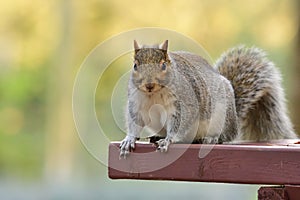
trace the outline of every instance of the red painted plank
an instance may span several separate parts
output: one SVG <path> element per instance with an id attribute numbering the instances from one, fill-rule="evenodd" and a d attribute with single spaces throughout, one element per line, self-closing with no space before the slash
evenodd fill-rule
<path id="1" fill-rule="evenodd" d="M 276 187 L 261 187 L 258 191 L 258 200 L 299 200 L 300 198 L 300 186 L 288 185 L 284 186 Z"/>
<path id="2" fill-rule="evenodd" d="M 261 187 L 258 191 L 258 200 L 290 200 L 286 191 L 284 187 Z"/>
<path id="3" fill-rule="evenodd" d="M 285 186 L 285 189 L 288 195 L 289 199 L 290 200 L 299 200 L 300 198 L 300 186 L 298 185 L 299 186 L 292 185 L 289 185 Z"/>
<path id="4" fill-rule="evenodd" d="M 140 179 L 163 180 L 191 181 L 208 182 L 238 183 L 257 184 L 279 184 L 283 185 L 288 184 L 300 184 L 300 145 L 296 144 L 288 146 L 285 142 L 278 145 L 271 144 L 249 145 L 208 145 L 194 144 L 190 145 L 186 144 L 172 144 L 168 152 L 164 153 L 156 152 L 155 147 L 151 144 L 136 144 L 136 150 L 126 159 L 119 159 L 119 143 L 111 143 L 109 147 L 109 177 L 113 179 Z M 201 155 L 201 159 L 199 156 L 200 149 Z"/>

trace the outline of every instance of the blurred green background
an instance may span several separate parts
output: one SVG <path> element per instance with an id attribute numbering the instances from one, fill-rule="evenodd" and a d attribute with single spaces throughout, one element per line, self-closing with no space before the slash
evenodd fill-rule
<path id="1" fill-rule="evenodd" d="M 80 1 L 54 0 L 50 1 L 40 0 L 12 0 L 0 2 L 0 199 L 151 199 L 156 198 L 175 199 L 256 199 L 256 191 L 259 186 L 223 184 L 161 182 L 157 181 L 113 181 L 108 179 L 106 167 L 92 158 L 82 146 L 76 132 L 72 114 L 72 90 L 76 74 L 83 60 L 96 45 L 108 38 L 121 32 L 140 27 L 159 27 L 173 30 L 193 38 L 207 50 L 215 61 L 224 50 L 239 44 L 254 45 L 262 48 L 268 52 L 270 58 L 282 71 L 291 117 L 296 129 L 300 130 L 299 84 L 300 66 L 299 54 L 300 50 L 299 39 L 299 4 L 297 0 L 235 0 L 231 1 L 221 0 L 194 0 L 138 1 L 96 0 Z M 96 98 L 98 105 L 108 105 L 107 99 Z M 108 128 L 115 126 L 114 121 L 106 120 L 105 124 Z M 120 141 L 124 134 L 120 133 L 112 138 Z M 110 72 L 112 76 L 118 72 L 116 68 Z M 101 109 L 97 115 L 106 116 Z M 112 82 L 107 81 L 107 87 L 112 87 Z"/>

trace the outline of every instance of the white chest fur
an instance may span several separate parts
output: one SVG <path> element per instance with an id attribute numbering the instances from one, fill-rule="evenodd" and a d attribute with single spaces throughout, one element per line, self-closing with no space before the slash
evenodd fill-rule
<path id="1" fill-rule="evenodd" d="M 147 137 L 155 135 L 165 136 L 165 130 L 167 125 L 167 121 L 170 115 L 176 112 L 174 105 L 175 98 L 164 88 L 150 95 L 143 92 L 139 91 L 135 94 L 136 102 L 135 106 L 137 110 L 136 110 L 141 116 L 143 121 L 146 126 L 143 128 L 142 135 Z"/>

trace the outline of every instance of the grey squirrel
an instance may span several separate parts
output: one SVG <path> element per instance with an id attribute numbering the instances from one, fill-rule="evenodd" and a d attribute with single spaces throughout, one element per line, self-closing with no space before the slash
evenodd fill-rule
<path id="1" fill-rule="evenodd" d="M 201 56 L 182 51 L 174 52 L 168 51 L 168 39 L 163 44 L 152 46 L 141 46 L 134 40 L 134 62 L 128 86 L 128 101 L 126 115 L 127 129 L 127 135 L 120 144 L 120 157 L 126 157 L 135 147 L 135 143 L 146 126 L 154 132 L 155 136 L 162 137 L 157 142 L 157 151 L 166 152 L 170 143 L 206 143 L 213 144 L 233 141 L 234 139 L 244 140 L 265 141 L 277 139 L 288 139 L 297 138 L 286 110 L 284 93 L 281 83 L 281 77 L 280 73 L 273 63 L 267 59 L 265 53 L 256 47 L 248 48 L 241 46 L 231 49 L 223 54 L 213 67 Z"/>

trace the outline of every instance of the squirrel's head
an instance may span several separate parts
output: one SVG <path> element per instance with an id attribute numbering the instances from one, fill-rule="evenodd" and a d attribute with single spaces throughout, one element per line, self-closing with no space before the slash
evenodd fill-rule
<path id="1" fill-rule="evenodd" d="M 167 51 L 168 47 L 168 39 L 163 44 L 154 46 L 144 46 L 140 47 L 134 39 L 134 49 L 135 51 L 134 56 L 134 60 L 132 74 L 132 79 L 135 86 L 140 90 L 148 94 L 154 93 L 167 85 L 170 79 L 170 68 L 171 66 Z"/>

